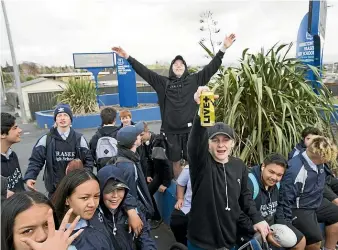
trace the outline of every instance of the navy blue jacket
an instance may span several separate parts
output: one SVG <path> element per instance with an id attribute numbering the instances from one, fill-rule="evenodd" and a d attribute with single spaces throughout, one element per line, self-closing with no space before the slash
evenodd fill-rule
<path id="1" fill-rule="evenodd" d="M 288 155 L 288 160 L 292 159 L 293 157 L 306 150 L 306 147 L 303 141 L 302 139 L 302 141 L 298 143 Z"/>
<path id="2" fill-rule="evenodd" d="M 45 166 L 44 177 L 44 181 L 46 189 L 49 193 L 54 193 L 57 185 L 61 180 L 65 174 L 65 170 L 69 162 L 74 159 L 77 158 L 81 159 L 85 168 L 92 170 L 94 165 L 93 158 L 83 135 L 70 128 L 70 132 L 66 141 L 63 140 L 59 134 L 56 128 L 52 128 L 49 133 L 43 136 L 39 139 L 34 147 L 29 161 L 28 168 L 25 174 L 24 181 L 31 179 L 35 180 L 44 166 Z M 62 152 L 64 148 L 57 149 L 59 144 L 67 145 L 72 150 L 69 152 Z M 62 155 L 57 155 L 57 151 L 62 153 Z M 62 161 L 59 161 L 58 157 L 62 157 Z"/>
<path id="3" fill-rule="evenodd" d="M 148 218 L 150 218 L 154 212 L 152 201 L 144 175 L 142 169 L 140 162 L 135 162 L 128 158 L 127 156 L 123 155 L 120 150 L 118 153 L 117 161 L 115 164 L 116 167 L 123 170 L 123 178 L 126 182 L 126 183 L 130 190 L 129 192 L 132 197 L 136 198 L 137 206 L 138 210 L 144 214 Z M 137 174 L 137 179 L 135 178 Z"/>
<path id="4" fill-rule="evenodd" d="M 82 233 L 72 242 L 72 246 L 75 246 L 77 250 L 119 250 L 119 248 L 114 245 L 113 240 L 110 235 L 107 224 L 101 211 L 97 209 L 92 219 L 88 221 L 81 219 L 78 223 L 75 229 L 72 234 L 76 233 L 79 229 L 84 229 Z"/>
<path id="5" fill-rule="evenodd" d="M 291 159 L 288 163 L 289 166 L 281 182 L 280 195 L 280 204 L 284 210 L 279 210 L 280 213 L 278 217 L 282 218 L 284 213 L 286 222 L 291 222 L 292 218 L 292 209 L 302 208 L 303 209 L 317 209 L 320 205 L 322 201 L 326 175 L 324 169 L 324 165 L 317 165 L 317 171 L 314 170 L 306 159 L 306 151 L 298 155 Z"/>
<path id="6" fill-rule="evenodd" d="M 331 202 L 335 199 L 338 198 L 338 179 L 336 178 L 335 177 L 327 164 L 325 164 L 326 182 L 326 184 L 324 188 L 324 192 L 323 196 Z M 306 149 L 306 147 L 303 141 L 302 141 L 296 145 L 294 149 L 288 154 L 289 160 L 293 158 L 296 155 L 305 151 Z"/>
<path id="7" fill-rule="evenodd" d="M 123 200 L 119 206 L 113 214 L 106 207 L 103 201 L 103 190 L 107 183 L 109 179 L 114 179 L 126 184 L 126 183 L 123 177 L 123 170 L 114 166 L 108 165 L 99 170 L 97 176 L 99 180 L 101 193 L 100 201 L 100 205 L 105 217 L 107 218 L 109 229 L 112 237 L 115 237 L 121 249 L 132 249 L 133 239 L 133 235 L 129 231 L 128 220 L 128 216 L 124 208 L 123 204 L 129 194 L 129 189 L 125 189 L 125 195 Z"/>

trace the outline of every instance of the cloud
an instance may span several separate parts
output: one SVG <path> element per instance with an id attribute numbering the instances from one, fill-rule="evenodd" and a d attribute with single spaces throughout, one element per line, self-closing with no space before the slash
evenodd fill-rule
<path id="1" fill-rule="evenodd" d="M 233 47 L 227 52 L 224 62 L 231 63 L 236 62 L 244 48 L 249 48 L 253 51 L 258 51 L 262 46 L 267 48 L 278 42 L 291 42 L 296 40 L 299 25 L 301 20 L 308 9 L 308 1 L 222 1 L 162 0 L 86 1 L 72 0 L 66 1 L 44 0 L 35 1 L 29 0 L 22 1 L 6 0 L 7 13 L 10 22 L 15 49 L 18 62 L 25 61 L 32 61 L 47 65 L 72 65 L 72 53 L 79 52 L 109 52 L 112 46 L 119 45 L 127 50 L 133 57 L 146 64 L 151 64 L 157 61 L 168 62 L 177 54 L 182 54 L 190 65 L 204 64 L 209 60 L 204 57 L 204 51 L 199 47 L 198 42 L 204 34 L 200 31 L 199 16 L 202 11 L 211 10 L 221 29 L 218 40 L 223 40 L 226 33 L 235 32 L 237 36 L 237 40 Z M 338 23 L 338 3 L 332 2 L 336 6 L 328 10 L 327 28 L 324 55 L 324 61 L 337 61 L 338 57 L 336 24 Z M 6 31 L 3 21 L 1 24 L 1 64 L 11 61 Z M 291 53 L 296 53 L 294 48 Z"/>

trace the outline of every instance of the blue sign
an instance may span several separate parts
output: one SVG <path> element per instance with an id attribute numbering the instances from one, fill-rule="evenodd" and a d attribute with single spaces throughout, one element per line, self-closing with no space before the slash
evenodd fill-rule
<path id="1" fill-rule="evenodd" d="M 322 62 L 325 33 L 326 21 L 327 8 L 327 4 L 325 0 L 318 1 L 314 1 L 310 0 L 309 5 L 309 12 L 305 15 L 300 24 L 298 32 L 296 54 L 297 58 L 301 60 L 305 64 L 311 65 L 320 69 L 322 68 Z M 316 86 L 316 77 L 313 72 L 309 70 L 306 77 L 308 81 L 312 81 L 313 85 Z"/>
<path id="2" fill-rule="evenodd" d="M 308 32 L 308 14 L 306 14 L 302 20 L 298 32 L 297 43 L 296 54 L 297 58 L 301 60 L 304 64 L 306 64 L 314 66 L 315 56 L 315 47 L 314 40 L 313 36 L 309 33 Z M 307 74 L 307 79 L 312 81 L 315 80 L 313 72 L 310 69 Z"/>
<path id="3" fill-rule="evenodd" d="M 136 80 L 136 76 L 135 72 L 132 67 L 127 60 L 121 57 L 119 57 L 116 53 L 116 60 L 117 70 L 118 80 L 119 98 L 120 106 L 123 107 L 137 107 L 138 103 L 137 94 Z"/>
<path id="4" fill-rule="evenodd" d="M 85 69 L 93 74 L 95 80 L 96 88 L 96 96 L 98 105 L 100 108 L 100 103 L 98 93 L 98 74 L 106 68 L 113 68 L 114 66 L 114 54 L 110 52 L 106 53 L 73 53 L 73 57 L 74 67 L 76 69 Z"/>

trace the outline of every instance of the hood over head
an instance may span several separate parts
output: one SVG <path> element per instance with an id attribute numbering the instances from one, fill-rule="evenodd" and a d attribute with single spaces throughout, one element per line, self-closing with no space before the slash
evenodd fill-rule
<path id="1" fill-rule="evenodd" d="M 178 79 L 178 78 L 173 71 L 172 67 L 176 60 L 181 60 L 185 66 L 185 70 L 182 76 L 181 75 L 181 79 L 183 77 L 187 77 L 185 76 L 189 75 L 188 68 L 186 62 L 181 55 L 177 55 L 172 61 L 170 65 L 169 74 L 169 79 L 175 80 L 173 79 Z"/>

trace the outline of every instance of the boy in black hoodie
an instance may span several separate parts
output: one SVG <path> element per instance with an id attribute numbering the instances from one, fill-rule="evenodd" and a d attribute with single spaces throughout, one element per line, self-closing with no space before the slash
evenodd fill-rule
<path id="1" fill-rule="evenodd" d="M 233 129 L 227 125 L 220 122 L 209 128 L 202 127 L 199 114 L 197 113 L 194 120 L 188 143 L 188 153 L 192 192 L 192 203 L 189 220 L 188 229 L 188 247 L 199 249 L 213 249 L 230 248 L 234 246 L 236 242 L 237 220 L 240 216 L 241 210 L 252 220 L 255 231 L 259 231 L 265 238 L 269 232 L 269 225 L 264 220 L 256 208 L 249 189 L 247 188 L 248 173 L 246 165 L 240 159 L 229 156 L 235 143 L 234 141 L 235 135 Z M 202 91 L 209 91 L 209 87 L 199 87 L 194 96 L 196 103 L 199 104 Z"/>
<path id="2" fill-rule="evenodd" d="M 253 167 L 251 173 L 249 173 L 248 186 L 252 194 L 258 211 L 260 211 L 262 217 L 268 222 L 270 226 L 274 224 L 286 224 L 284 218 L 278 218 L 279 214 L 275 212 L 281 207 L 278 207 L 279 195 L 279 183 L 285 173 L 287 166 L 287 161 L 281 154 L 271 154 L 265 158 L 262 165 Z M 240 244 L 242 244 L 253 237 L 254 233 L 252 223 L 248 216 L 242 213 L 238 222 L 239 229 L 238 234 L 241 237 Z M 287 225 L 294 233 L 297 239 L 297 244 L 291 249 L 304 249 L 306 245 L 305 236 L 291 224 L 287 224 Z M 269 234 L 268 239 L 269 242 L 277 247 L 281 247 L 273 239 L 272 234 Z"/>
<path id="3" fill-rule="evenodd" d="M 138 74 L 153 87 L 156 92 L 158 97 L 162 120 L 162 130 L 165 134 L 170 146 L 167 150 L 169 159 L 175 164 L 173 165 L 175 178 L 177 178 L 181 171 L 181 167 L 180 160 L 183 159 L 187 160 L 187 146 L 188 136 L 191 129 L 195 111 L 197 107 L 193 101 L 193 96 L 199 86 L 203 86 L 207 84 L 211 78 L 218 70 L 221 65 L 225 51 L 232 45 L 236 38 L 232 33 L 229 37 L 225 37 L 223 45 L 208 65 L 205 66 L 203 70 L 195 74 L 189 74 L 185 60 L 179 55 L 175 57 L 170 66 L 169 73 L 169 78 L 158 74 L 148 69 L 134 58 L 130 56 L 120 47 L 115 47 L 111 49 L 121 57 L 128 59 L 128 61 L 136 72 Z"/>
<path id="4" fill-rule="evenodd" d="M 166 189 L 170 186 L 172 177 L 172 164 L 167 158 L 163 159 L 164 154 L 160 155 L 158 150 L 162 148 L 158 148 L 158 144 L 162 144 L 164 139 L 161 135 L 157 135 L 149 131 L 148 124 L 144 122 L 144 130 L 141 134 L 141 139 L 142 143 L 140 147 L 137 148 L 137 152 L 139 153 L 143 172 L 147 179 L 148 187 L 152 200 L 154 207 L 154 215 L 151 222 L 152 229 L 159 227 L 162 222 L 161 216 L 159 212 L 154 198 L 154 194 L 158 191 L 164 193 Z"/>
<path id="5" fill-rule="evenodd" d="M 6 177 L 7 179 L 7 188 L 5 189 L 15 192 L 25 191 L 21 170 L 17 155 L 11 148 L 12 145 L 21 141 L 21 138 L 20 138 L 22 130 L 18 126 L 16 123 L 16 118 L 8 113 L 1 113 L 1 176 Z"/>
<path id="6" fill-rule="evenodd" d="M 71 128 L 71 124 L 73 116 L 70 106 L 67 104 L 59 104 L 54 111 L 54 119 L 57 126 L 50 129 L 50 132 L 39 139 L 33 149 L 24 179 L 29 189 L 36 190 L 35 185 L 36 179 L 43 167 L 45 166 L 44 177 L 44 181 L 46 189 L 49 193 L 49 198 L 54 193 L 60 181 L 65 176 L 67 164 L 74 159 L 80 159 L 82 162 L 85 168 L 92 170 L 94 162 L 86 140 L 83 135 L 75 131 Z"/>
<path id="7" fill-rule="evenodd" d="M 117 113 L 115 109 L 110 107 L 106 107 L 101 111 L 100 115 L 102 122 L 101 126 L 92 138 L 89 143 L 89 145 L 92 155 L 95 160 L 97 169 L 98 170 L 105 166 L 109 159 L 117 154 L 117 143 L 116 139 L 117 133 L 120 128 L 115 126 L 116 118 Z M 100 144 L 101 145 L 98 153 L 97 151 L 98 141 L 102 138 L 107 138 L 106 143 Z M 114 140 L 109 139 L 113 138 Z"/>

